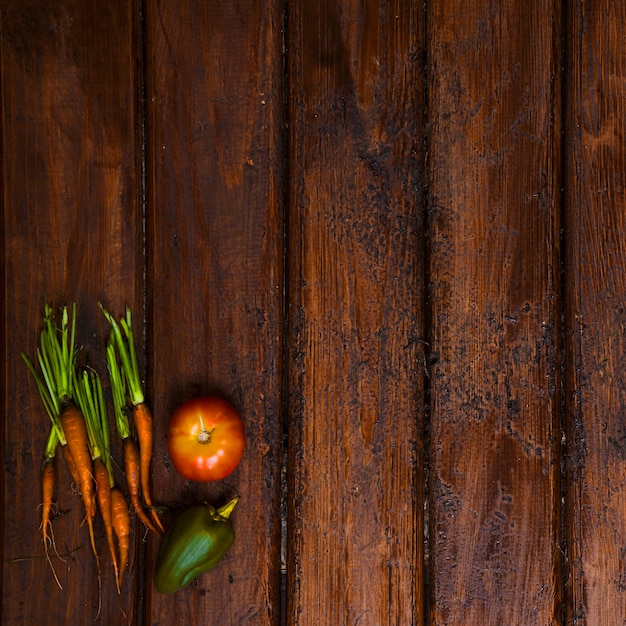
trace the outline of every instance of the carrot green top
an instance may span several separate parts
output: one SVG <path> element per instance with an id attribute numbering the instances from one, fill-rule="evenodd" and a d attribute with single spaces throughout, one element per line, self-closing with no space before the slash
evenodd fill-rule
<path id="1" fill-rule="evenodd" d="M 70 319 L 67 306 L 63 307 L 61 314 L 61 324 L 60 328 L 56 325 L 51 307 L 46 303 L 44 307 L 44 325 L 40 335 L 40 346 L 37 352 L 38 362 L 41 372 L 41 376 L 37 371 L 28 357 L 22 352 L 22 357 L 33 375 L 46 411 L 50 418 L 60 444 L 65 445 L 66 441 L 60 421 L 60 416 L 63 405 L 69 402 L 73 401 L 75 372 L 77 351 L 75 345 L 76 313 L 76 304 L 72 304 L 72 314 Z"/>
<path id="2" fill-rule="evenodd" d="M 76 375 L 74 387 L 78 405 L 84 416 L 87 428 L 90 450 L 92 459 L 101 459 L 105 466 L 109 475 L 111 486 L 115 485 L 110 452 L 110 443 L 107 413 L 102 384 L 99 374 L 91 368 L 86 368 Z"/>
<path id="3" fill-rule="evenodd" d="M 121 318 L 118 324 L 111 314 L 107 312 L 100 303 L 100 308 L 111 326 L 111 341 L 117 349 L 121 363 L 121 367 L 125 378 L 130 400 L 133 405 L 137 405 L 144 402 L 144 394 L 136 356 L 132 326 L 131 313 L 128 307 L 126 309 L 126 317 Z"/>

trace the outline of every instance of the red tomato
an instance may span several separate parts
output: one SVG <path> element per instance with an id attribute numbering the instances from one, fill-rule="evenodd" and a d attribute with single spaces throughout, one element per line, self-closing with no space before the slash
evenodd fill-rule
<path id="1" fill-rule="evenodd" d="M 238 465 L 242 457 L 245 445 L 245 432 L 243 422 L 237 410 L 225 399 L 215 396 L 192 398 L 178 407 L 171 417 L 168 433 L 168 451 L 176 469 L 183 477 L 196 481 L 203 482 L 220 480 L 230 474 Z"/>

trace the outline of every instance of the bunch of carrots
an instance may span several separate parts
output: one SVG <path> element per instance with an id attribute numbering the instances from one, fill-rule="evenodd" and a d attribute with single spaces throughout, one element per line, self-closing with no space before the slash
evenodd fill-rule
<path id="1" fill-rule="evenodd" d="M 38 367 L 23 353 L 22 356 L 34 378 L 51 425 L 45 448 L 42 469 L 42 505 L 41 524 L 45 555 L 59 585 L 49 553 L 50 545 L 56 550 L 52 528 L 57 450 L 59 446 L 73 478 L 79 488 L 85 514 L 91 547 L 99 570 L 99 561 L 94 534 L 93 522 L 98 510 L 102 519 L 113 566 L 118 594 L 121 589 L 123 574 L 128 561 L 130 541 L 130 511 L 124 494 L 114 478 L 107 409 L 101 377 L 93 368 L 78 366 L 78 350 L 75 345 L 76 325 L 76 304 L 72 305 L 71 314 L 65 306 L 58 325 L 50 305 L 46 304 L 36 363 Z M 135 351 L 130 311 L 118 322 L 100 305 L 101 310 L 112 327 L 107 345 L 107 365 L 117 433 L 123 441 L 124 471 L 129 498 L 136 514 L 149 529 L 159 535 L 164 531 L 151 499 L 149 482 L 152 451 L 152 415 L 145 402 Z M 131 430 L 131 418 L 134 425 L 139 447 L 135 443 Z"/>

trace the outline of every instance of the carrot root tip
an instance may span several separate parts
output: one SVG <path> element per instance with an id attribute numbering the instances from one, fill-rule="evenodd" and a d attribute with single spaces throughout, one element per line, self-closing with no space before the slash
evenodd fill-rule
<path id="1" fill-rule="evenodd" d="M 49 537 L 47 531 L 44 531 L 44 548 L 46 560 L 53 574 L 55 580 L 59 588 L 63 589 L 49 554 L 49 547 L 52 546 L 56 555 L 61 561 L 66 562 L 59 554 L 56 547 L 56 543 L 54 539 L 54 535 L 51 523 L 49 522 L 45 525 L 49 527 Z"/>

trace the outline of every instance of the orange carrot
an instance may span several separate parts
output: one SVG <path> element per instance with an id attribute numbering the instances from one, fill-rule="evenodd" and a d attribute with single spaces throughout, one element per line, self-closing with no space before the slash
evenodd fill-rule
<path id="1" fill-rule="evenodd" d="M 150 470 L 153 442 L 153 421 L 151 412 L 146 404 L 135 349 L 131 315 L 130 309 L 126 308 L 126 316 L 122 318 L 119 323 L 100 305 L 101 310 L 111 325 L 111 334 L 107 354 L 110 372 L 114 371 L 112 386 L 123 387 L 119 392 L 118 396 L 124 396 L 126 390 L 132 407 L 134 420 L 139 446 L 140 463 L 139 468 L 139 479 L 145 503 L 150 509 L 152 516 L 160 530 L 164 532 L 163 526 L 153 506 L 150 491 Z M 115 349 L 119 357 L 119 364 L 115 355 Z"/>
<path id="2" fill-rule="evenodd" d="M 75 346 L 76 324 L 76 306 L 74 302 L 70 316 L 67 306 L 62 309 L 60 327 L 54 319 L 52 308 L 46 303 L 44 307 L 44 327 L 40 334 L 40 347 L 37 358 L 41 372 L 41 377 L 27 355 L 21 354 L 33 375 L 45 408 L 51 420 L 55 434 L 61 444 L 67 447 L 71 458 L 68 466 L 76 468 L 75 479 L 78 484 L 82 497 L 86 515 L 92 549 L 97 558 L 93 528 L 93 518 L 95 514 L 95 499 L 92 472 L 92 460 L 89 448 L 88 432 L 83 414 L 74 402 L 74 382 L 76 375 L 76 360 L 78 352 Z"/>
<path id="3" fill-rule="evenodd" d="M 42 482 L 42 532 L 44 544 L 47 553 L 48 545 L 51 539 L 50 535 L 52 530 L 50 517 L 53 504 L 54 488 L 56 480 L 56 470 L 55 466 L 56 452 L 59 440 L 55 429 L 51 427 L 46 444 L 41 476 Z"/>
<path id="4" fill-rule="evenodd" d="M 41 526 L 46 560 L 50 566 L 57 584 L 61 589 L 61 585 L 49 555 L 49 548 L 51 544 L 57 554 L 51 520 L 51 515 L 54 504 L 53 501 L 56 478 L 56 452 L 59 442 L 58 434 L 54 426 L 50 431 L 46 444 L 41 476 L 42 482 L 42 521 Z"/>
<path id="5" fill-rule="evenodd" d="M 41 530 L 43 537 L 43 545 L 48 563 L 59 588 L 61 588 L 61 584 L 58 577 L 48 551 L 51 543 L 56 553 L 56 547 L 54 543 L 54 534 L 52 531 L 52 523 L 50 520 L 50 514 L 52 510 L 52 501 L 54 493 L 55 474 L 54 459 L 45 459 L 41 475 L 41 484 L 43 496 L 43 511 L 41 515 Z"/>
<path id="6" fill-rule="evenodd" d="M 73 480 L 76 485 L 79 485 L 79 476 L 77 471 L 69 448 L 67 445 L 62 445 L 62 453 Z"/>
<path id="7" fill-rule="evenodd" d="M 42 491 L 43 499 L 42 522 L 42 533 L 46 560 L 50 566 L 54 577 L 59 587 L 62 587 L 55 570 L 49 555 L 49 545 L 52 544 L 56 553 L 56 547 L 54 543 L 54 537 L 51 522 L 51 514 L 53 503 L 53 497 L 56 474 L 54 458 L 47 458 L 44 462 L 42 470 Z"/>
<path id="8" fill-rule="evenodd" d="M 153 507 L 150 492 L 150 470 L 153 442 L 153 419 L 150 410 L 144 401 L 133 406 L 133 417 L 139 445 L 140 467 L 140 478 L 142 491 L 144 500 L 151 513 L 154 520 L 162 532 L 164 531 L 161 521 Z"/>
<path id="9" fill-rule="evenodd" d="M 131 437 L 127 437 L 123 442 L 124 460 L 125 472 L 129 495 L 133 507 L 138 516 L 141 520 L 149 529 L 158 534 L 158 532 L 145 513 L 139 498 L 140 482 L 140 468 L 139 455 L 136 447 Z"/>
<path id="10" fill-rule="evenodd" d="M 77 471 L 79 487 L 83 500 L 93 553 L 97 556 L 93 527 L 93 519 L 95 515 L 95 504 L 92 461 L 89 449 L 87 427 L 82 413 L 74 403 L 68 402 L 64 406 L 61 412 L 60 418 L 72 459 Z"/>
<path id="11" fill-rule="evenodd" d="M 101 379 L 95 370 L 87 368 L 77 375 L 74 386 L 78 404 L 85 418 L 89 444 L 97 489 L 96 494 L 106 534 L 108 545 L 112 560 L 118 594 L 121 592 L 119 571 L 114 539 L 115 528 L 113 522 L 113 491 L 119 491 L 115 485 L 110 452 L 110 442 L 107 412 Z M 115 506 L 119 509 L 121 503 L 117 502 Z M 126 547 L 126 561 L 128 549 Z"/>
<path id="12" fill-rule="evenodd" d="M 116 583 L 119 583 L 119 575 L 113 535 L 112 514 L 112 502 L 110 476 L 103 460 L 99 457 L 93 460 L 94 474 L 97 488 L 96 493 L 98 504 L 104 527 L 115 573 Z"/>
<path id="13" fill-rule="evenodd" d="M 50 539 L 49 530 L 51 530 L 51 523 L 50 518 L 53 500 L 55 480 L 55 469 L 54 458 L 45 459 L 42 470 L 42 491 L 43 499 L 42 522 L 42 530 L 44 545 L 46 549 L 46 554 Z"/>
<path id="14" fill-rule="evenodd" d="M 119 593 L 122 582 L 123 575 L 127 564 L 130 547 L 130 516 L 128 506 L 122 493 L 118 487 L 111 488 L 111 499 L 112 525 L 117 537 L 120 555 L 119 574 L 117 584 Z"/>

